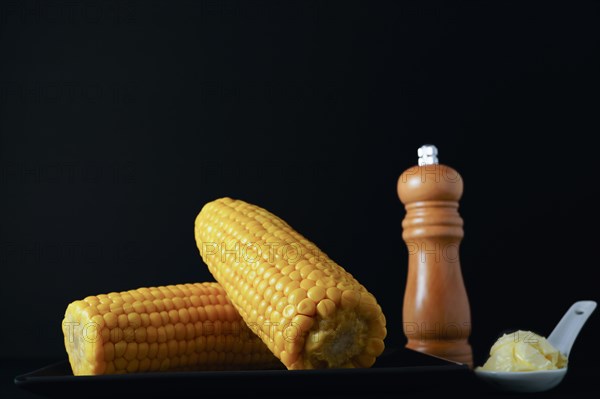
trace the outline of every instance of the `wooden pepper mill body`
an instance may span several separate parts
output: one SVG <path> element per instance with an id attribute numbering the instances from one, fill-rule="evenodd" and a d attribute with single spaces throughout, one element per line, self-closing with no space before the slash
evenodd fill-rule
<path id="1" fill-rule="evenodd" d="M 406 209 L 406 215 L 403 221 L 403 238 L 406 243 L 409 254 L 408 275 L 403 308 L 403 330 L 408 340 L 406 347 L 472 366 L 472 350 L 468 340 L 471 330 L 470 308 L 459 261 L 459 246 L 464 234 L 463 229 L 463 221 L 458 212 L 458 203 L 463 191 L 463 182 L 461 176 L 453 168 L 435 163 L 416 166 L 405 171 L 398 180 L 398 194 Z"/>

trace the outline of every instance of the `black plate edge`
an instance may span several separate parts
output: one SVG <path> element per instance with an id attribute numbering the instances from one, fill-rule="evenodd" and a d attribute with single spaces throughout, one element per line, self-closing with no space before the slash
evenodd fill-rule
<path id="1" fill-rule="evenodd" d="M 274 376 L 285 375 L 289 378 L 302 378 L 325 375 L 350 375 L 357 374 L 361 375 L 380 374 L 434 372 L 453 371 L 468 371 L 469 369 L 466 365 L 456 364 L 433 366 L 421 366 L 387 367 L 359 369 L 335 369 L 313 370 L 247 370 L 213 371 L 167 372 L 141 373 L 89 376 L 75 376 L 71 375 L 59 376 L 38 376 L 37 374 L 46 370 L 67 364 L 69 360 L 63 360 L 24 374 L 19 375 L 14 378 L 14 383 L 19 386 L 38 383 L 55 382 L 70 382 L 74 381 L 83 382 L 95 381 L 144 380 L 150 378 L 158 380 L 163 379 L 185 379 L 189 378 L 210 379 L 227 377 L 242 378 L 251 378 L 259 376 Z"/>

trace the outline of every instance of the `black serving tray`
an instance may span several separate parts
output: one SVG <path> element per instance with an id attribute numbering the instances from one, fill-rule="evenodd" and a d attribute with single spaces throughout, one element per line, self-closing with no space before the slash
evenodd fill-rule
<path id="1" fill-rule="evenodd" d="M 15 384 L 19 387 L 47 397 L 73 397 L 86 398 L 98 396 L 103 398 L 150 396 L 202 398 L 232 396 L 243 397 L 267 396 L 288 397 L 296 395 L 320 396 L 325 395 L 367 395 L 371 394 L 442 391 L 457 389 L 474 377 L 467 366 L 402 348 L 387 350 L 370 369 L 297 370 L 293 371 L 283 370 L 207 371 L 139 373 L 116 375 L 88 376 L 73 376 L 69 363 L 65 360 L 16 377 Z"/>

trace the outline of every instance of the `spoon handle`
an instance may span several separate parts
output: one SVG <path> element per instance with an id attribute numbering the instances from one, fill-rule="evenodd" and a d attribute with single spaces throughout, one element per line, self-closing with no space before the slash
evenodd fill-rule
<path id="1" fill-rule="evenodd" d="M 563 354 L 568 357 L 571 349 L 581 329 L 598 304 L 594 301 L 578 301 L 571 306 L 551 333 L 548 338 L 549 343 L 551 344 Z"/>

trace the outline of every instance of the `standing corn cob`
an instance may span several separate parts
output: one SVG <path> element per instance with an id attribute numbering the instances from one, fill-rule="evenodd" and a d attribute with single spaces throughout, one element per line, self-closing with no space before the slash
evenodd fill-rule
<path id="1" fill-rule="evenodd" d="M 249 330 L 232 305 L 221 286 L 216 283 L 196 283 L 137 289 L 119 293 L 114 292 L 106 295 L 91 296 L 68 305 L 63 322 L 64 341 L 74 375 L 89 375 L 123 373 L 179 369 L 226 369 L 272 367 L 279 363 L 260 340 Z"/>
<path id="2" fill-rule="evenodd" d="M 346 271 L 318 250 L 316 246 L 294 230 L 285 222 L 262 208 L 237 200 L 222 198 L 205 205 L 195 220 L 195 236 L 200 253 L 216 280 L 222 285 L 232 302 L 248 325 L 256 332 L 288 369 L 300 369 L 346 367 L 370 367 L 383 350 L 386 333 L 385 318 L 374 297 Z"/>

